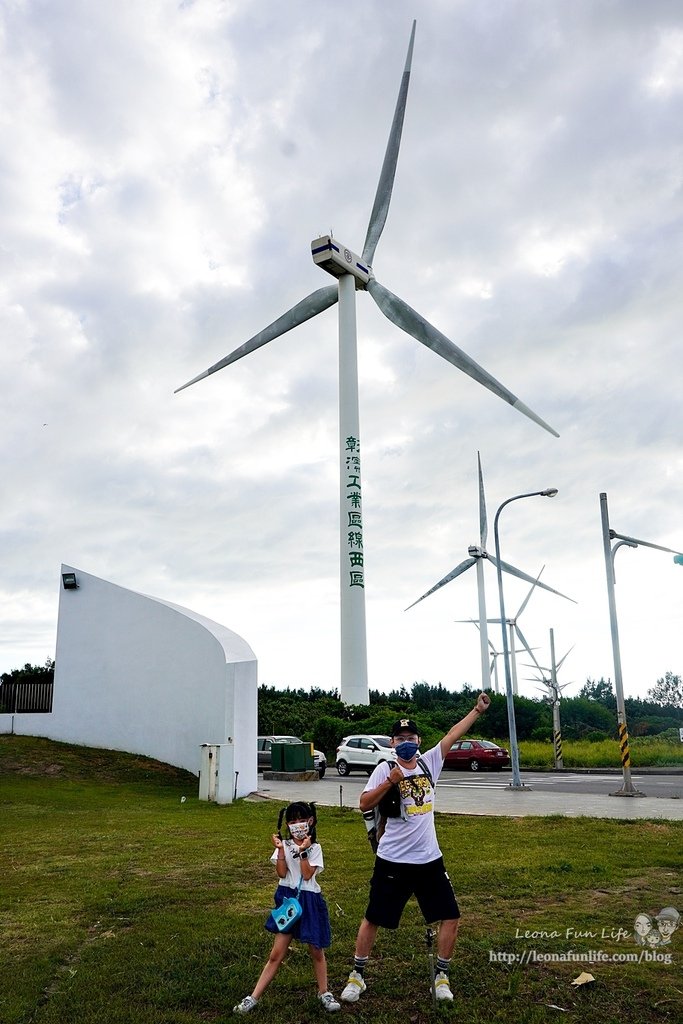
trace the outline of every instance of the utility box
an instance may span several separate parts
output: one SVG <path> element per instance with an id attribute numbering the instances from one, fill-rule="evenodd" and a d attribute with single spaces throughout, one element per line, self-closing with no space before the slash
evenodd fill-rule
<path id="1" fill-rule="evenodd" d="M 299 743 L 273 744 L 271 749 L 272 757 L 272 770 L 291 773 L 295 772 L 312 771 L 314 766 L 313 753 L 313 745 L 309 743 Z"/>
<path id="2" fill-rule="evenodd" d="M 285 756 L 284 752 L 288 745 L 283 743 L 277 743 L 273 742 L 271 745 L 271 771 L 280 772 L 285 770 L 284 766 Z"/>
<path id="3" fill-rule="evenodd" d="M 237 788 L 237 779 L 234 769 L 234 746 L 231 737 L 228 742 L 220 744 L 201 744 L 201 752 L 199 786 L 199 799 L 214 802 L 218 804 L 228 804 L 232 802 Z"/>

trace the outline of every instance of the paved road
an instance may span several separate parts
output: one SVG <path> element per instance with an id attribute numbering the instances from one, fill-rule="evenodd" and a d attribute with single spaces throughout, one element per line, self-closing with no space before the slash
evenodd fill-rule
<path id="1" fill-rule="evenodd" d="M 521 774 L 522 782 L 537 791 L 548 791 L 572 793 L 582 793 L 592 795 L 602 794 L 607 795 L 622 787 L 622 774 L 573 773 L 565 772 L 556 774 L 550 773 L 525 771 Z M 632 780 L 635 787 L 650 797 L 683 798 L 683 774 L 668 775 L 651 773 L 643 774 L 632 772 Z M 511 782 L 511 772 L 482 773 L 454 772 L 443 772 L 438 784 L 440 789 L 449 786 L 455 786 L 467 788 L 485 788 L 489 786 L 506 788 Z"/>
<path id="2" fill-rule="evenodd" d="M 445 772 L 437 785 L 437 808 L 440 812 L 504 816 L 555 815 L 618 818 L 657 818 L 683 821 L 683 776 L 649 775 L 633 776 L 634 786 L 646 795 L 642 797 L 615 797 L 610 795 L 622 787 L 622 775 L 522 773 L 525 791 L 510 791 L 510 772 L 486 773 L 474 776 L 468 773 Z M 359 795 L 367 780 L 365 775 L 354 775 L 341 779 L 334 771 L 321 780 L 302 782 L 264 780 L 260 776 L 258 794 L 276 800 L 314 799 L 322 805 L 358 808 Z"/>

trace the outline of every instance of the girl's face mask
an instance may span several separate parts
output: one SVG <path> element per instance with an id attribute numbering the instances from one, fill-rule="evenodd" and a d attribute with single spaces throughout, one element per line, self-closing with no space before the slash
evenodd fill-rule
<path id="1" fill-rule="evenodd" d="M 298 840 L 304 840 L 309 834 L 309 821 L 300 821 L 298 822 L 289 822 L 288 825 L 289 832 L 293 839 Z"/>

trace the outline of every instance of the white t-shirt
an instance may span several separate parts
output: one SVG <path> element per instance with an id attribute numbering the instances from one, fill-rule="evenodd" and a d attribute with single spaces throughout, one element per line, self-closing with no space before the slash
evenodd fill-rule
<path id="1" fill-rule="evenodd" d="M 431 862 L 442 856 L 436 835 L 434 817 L 435 790 L 418 764 L 414 770 L 408 770 L 399 765 L 404 776 L 398 788 L 401 795 L 402 817 L 386 818 L 386 827 L 378 845 L 377 856 L 390 862 L 418 864 Z M 420 756 L 427 766 L 435 784 L 444 764 L 440 744 Z M 374 790 L 386 780 L 395 763 L 384 762 L 374 769 L 363 792 Z"/>
<path id="2" fill-rule="evenodd" d="M 324 870 L 322 849 L 319 843 L 315 842 L 308 849 L 308 863 L 317 869 L 312 877 L 306 880 L 302 878 L 300 863 L 299 848 L 293 840 L 287 838 L 283 843 L 287 873 L 284 878 L 277 878 L 280 884 L 297 889 L 301 880 L 301 889 L 313 892 L 321 892 L 321 888 L 317 881 L 317 875 Z M 270 858 L 271 862 L 275 863 L 278 855 L 277 847 Z"/>

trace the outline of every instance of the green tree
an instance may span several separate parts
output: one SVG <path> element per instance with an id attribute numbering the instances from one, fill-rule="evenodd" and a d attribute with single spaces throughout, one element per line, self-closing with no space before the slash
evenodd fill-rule
<path id="1" fill-rule="evenodd" d="M 664 677 L 657 680 L 657 684 L 648 691 L 648 695 L 653 702 L 661 706 L 683 709 L 683 681 L 680 675 L 674 674 L 670 671 L 667 671 Z"/>
<path id="2" fill-rule="evenodd" d="M 581 699 L 594 700 L 615 711 L 616 707 L 616 698 L 611 680 L 602 678 L 596 681 L 588 678 L 577 696 Z"/>
<path id="3" fill-rule="evenodd" d="M 597 701 L 578 697 L 563 699 L 561 707 L 562 732 L 565 739 L 581 739 L 594 732 L 601 732 L 608 736 L 614 736 L 616 732 L 616 717 L 612 711 Z"/>

